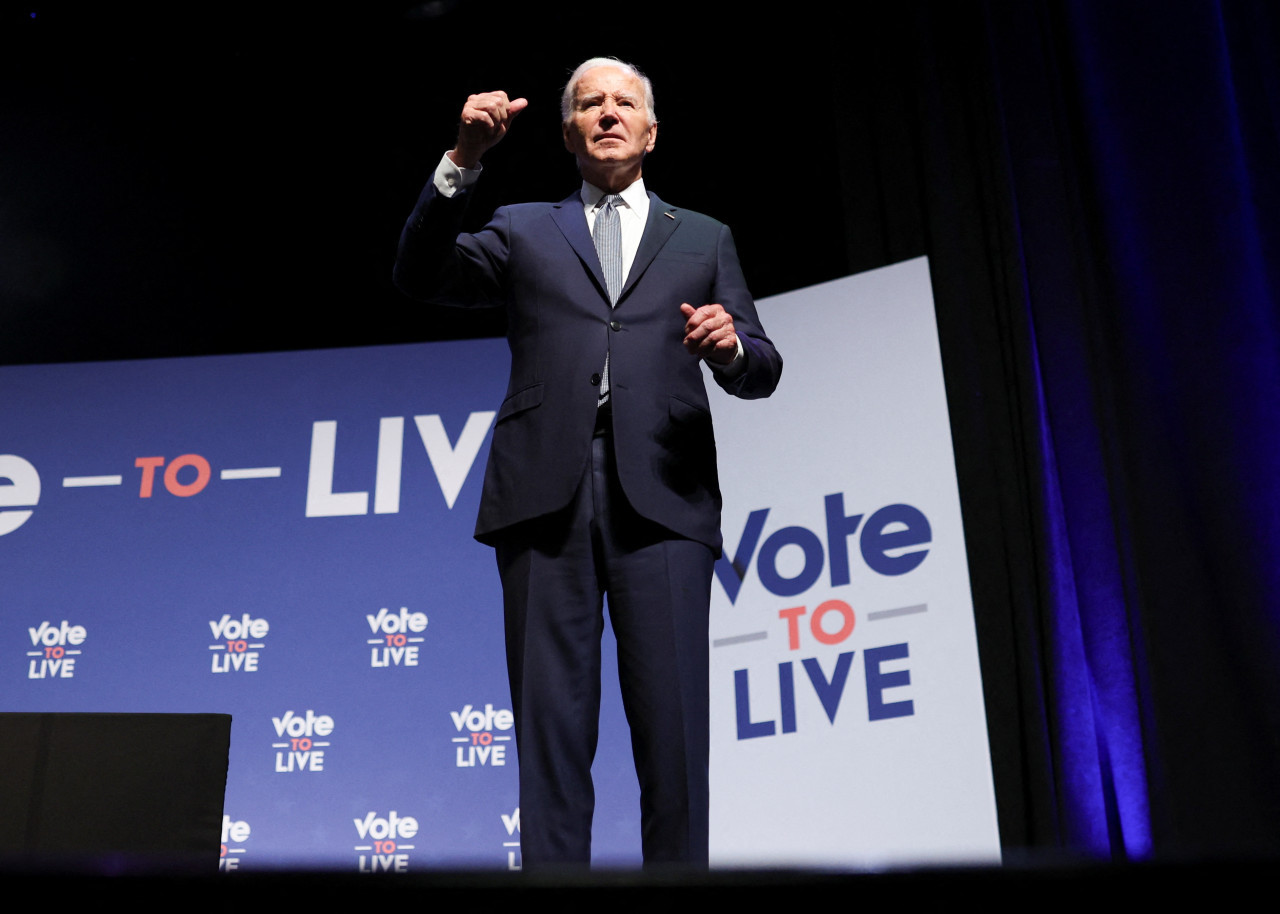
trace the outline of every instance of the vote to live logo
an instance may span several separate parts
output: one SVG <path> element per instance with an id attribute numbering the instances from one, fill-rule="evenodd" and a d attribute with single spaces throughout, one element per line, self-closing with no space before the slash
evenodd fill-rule
<path id="1" fill-rule="evenodd" d="M 492 704 L 486 703 L 483 710 L 475 708 L 470 704 L 465 705 L 461 711 L 451 711 L 450 715 L 457 730 L 461 735 L 451 739 L 456 745 L 456 767 L 504 766 L 506 746 L 501 744 L 512 740 L 511 735 L 495 735 L 494 731 L 510 731 L 514 725 L 513 712 L 508 709 L 495 709 Z"/>
<path id="2" fill-rule="evenodd" d="M 328 715 L 317 715 L 310 709 L 302 716 L 298 716 L 291 710 L 287 710 L 282 717 L 271 717 L 276 734 L 282 741 L 272 742 L 272 748 L 276 749 L 275 772 L 309 771 L 318 772 L 323 770 L 325 751 L 331 744 L 328 740 L 315 737 L 328 737 L 334 730 L 334 719 Z"/>
<path id="3" fill-rule="evenodd" d="M 511 815 L 503 813 L 501 817 L 507 836 L 503 843 L 507 859 L 507 869 L 511 871 L 518 871 L 522 869 L 522 864 L 519 859 L 520 849 L 520 810 L 517 806 Z"/>
<path id="4" fill-rule="evenodd" d="M 362 819 L 353 819 L 360 842 L 354 848 L 358 853 L 358 872 L 365 873 L 392 872 L 406 872 L 408 864 L 408 855 L 404 852 L 413 849 L 413 845 L 404 843 L 402 839 L 412 838 L 417 834 L 419 827 L 417 820 L 411 816 L 400 816 L 393 809 L 386 818 L 380 817 L 372 810 Z"/>
<path id="5" fill-rule="evenodd" d="M 185 453 L 171 459 L 165 456 L 141 456 L 134 459 L 132 468 L 137 471 L 137 498 L 169 501 L 162 493 L 187 500 L 207 491 L 212 480 L 225 481 L 280 479 L 285 468 L 278 465 L 215 468 L 208 458 L 198 453 Z M 439 414 L 415 415 L 413 420 L 447 508 L 452 509 L 471 472 L 496 413 L 492 411 L 471 412 L 455 443 L 451 442 Z M 366 490 L 334 492 L 338 422 L 314 421 L 308 467 L 305 517 L 363 516 L 369 512 L 370 493 Z M 13 532 L 30 520 L 41 498 L 42 484 L 39 472 L 31 462 L 16 454 L 0 454 L 0 537 Z M 380 418 L 373 483 L 373 512 L 380 515 L 400 513 L 405 416 Z M 63 490 L 90 490 L 108 486 L 131 492 L 133 478 L 120 466 L 102 467 L 110 472 L 61 477 Z"/>
<path id="6" fill-rule="evenodd" d="M 212 673 L 241 672 L 254 672 L 258 670 L 259 651 L 266 646 L 260 641 L 269 633 L 269 622 L 263 618 L 253 618 L 246 611 L 240 619 L 233 619 L 226 613 L 218 620 L 210 620 L 209 625 L 216 641 L 208 647 L 212 653 Z"/>
<path id="7" fill-rule="evenodd" d="M 426 630 L 428 622 L 426 614 L 421 612 L 411 612 L 405 607 L 401 607 L 398 614 L 392 614 L 384 607 L 376 615 L 370 614 L 364 615 L 374 636 L 365 642 L 371 646 L 371 667 L 417 666 L 419 662 L 419 646 L 425 639 L 419 634 Z"/>
<path id="8" fill-rule="evenodd" d="M 851 587 L 857 568 L 850 542 L 856 542 L 866 570 L 887 578 L 904 576 L 921 566 L 933 547 L 932 525 L 923 511 L 906 503 L 890 504 L 866 515 L 846 512 L 843 492 L 824 496 L 825 539 L 817 532 L 796 524 L 782 526 L 761 540 L 772 509 L 764 508 L 750 512 L 732 562 L 724 554 L 714 570 L 731 604 L 736 601 L 753 566 L 765 592 L 788 599 L 808 593 L 813 594 L 805 604 L 780 608 L 776 613 L 783 624 L 789 652 L 807 647 L 843 645 L 863 629 L 851 604 L 838 598 L 823 599 L 829 586 L 821 581 L 826 570 L 830 589 Z M 834 726 L 858 651 L 846 650 L 838 654 L 828 673 L 819 655 L 797 661 L 812 688 L 797 701 L 797 663 L 788 655 L 776 664 L 776 689 L 772 687 L 773 675 L 745 668 L 733 670 L 738 740 L 796 733 L 805 717 L 817 721 L 812 699 L 816 699 L 829 724 Z M 914 716 L 914 701 L 900 690 L 911 684 L 911 671 L 904 665 L 911 655 L 908 641 L 861 648 L 868 722 Z M 914 603 L 865 612 L 863 619 L 874 624 L 928 612 L 926 603 Z M 714 648 L 766 639 L 768 631 L 742 633 L 713 642 Z M 799 567 L 778 560 L 787 548 L 802 559 Z"/>
<path id="9" fill-rule="evenodd" d="M 81 653 L 78 647 L 86 640 L 87 632 L 83 626 L 70 624 L 65 619 L 57 626 L 43 620 L 38 627 L 27 627 L 34 650 L 26 652 L 29 659 L 28 679 L 73 678 L 76 660 Z"/>
<path id="10" fill-rule="evenodd" d="M 245 853 L 245 848 L 241 845 L 250 838 L 251 830 L 249 822 L 241 820 L 232 820 L 230 816 L 224 814 L 222 824 L 219 871 L 233 871 L 239 868 L 240 861 L 239 856 Z"/>

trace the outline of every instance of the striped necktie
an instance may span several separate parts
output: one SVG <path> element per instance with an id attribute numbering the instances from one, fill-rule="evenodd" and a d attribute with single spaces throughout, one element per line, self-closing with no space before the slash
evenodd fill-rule
<path id="1" fill-rule="evenodd" d="M 622 200 L 619 194 L 607 194 L 601 200 L 596 212 L 593 229 L 593 241 L 599 258 L 606 284 L 611 306 L 617 302 L 623 284 L 621 226 L 617 207 Z M 609 398 L 609 360 L 607 352 L 599 393 L 599 403 L 603 405 Z"/>
<path id="2" fill-rule="evenodd" d="M 617 208 L 621 201 L 620 195 L 608 194 L 603 197 L 597 209 L 593 230 L 593 240 L 599 257 L 611 304 L 616 304 L 622 285 L 622 245 L 620 220 Z"/>

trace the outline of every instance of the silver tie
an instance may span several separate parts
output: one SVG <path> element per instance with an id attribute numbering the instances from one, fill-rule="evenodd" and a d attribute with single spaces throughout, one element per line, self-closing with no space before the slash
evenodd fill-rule
<path id="1" fill-rule="evenodd" d="M 621 227 L 617 206 L 622 198 L 617 194 L 607 194 L 602 199 L 597 209 L 593 229 L 593 241 L 599 258 L 606 284 L 611 306 L 616 304 L 623 284 Z M 607 352 L 599 393 L 599 401 L 602 405 L 609 397 L 609 360 Z"/>

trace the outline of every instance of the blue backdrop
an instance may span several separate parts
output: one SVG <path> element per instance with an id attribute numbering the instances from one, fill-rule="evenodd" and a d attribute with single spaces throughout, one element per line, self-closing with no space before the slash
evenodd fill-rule
<path id="1" fill-rule="evenodd" d="M 229 865 L 297 863 L 375 869 L 448 865 L 519 866 L 515 758 L 502 647 L 501 605 L 491 551 L 471 539 L 493 408 L 502 400 L 506 345 L 493 340 L 269 355 L 0 368 L 7 505 L 32 514 L 0 541 L 3 587 L 5 710 L 228 712 L 234 716 L 224 848 Z M 636 788 L 616 703 L 607 706 L 600 763 L 605 779 L 598 844 L 601 860 L 628 861 L 638 852 Z M 413 417 L 444 427 L 429 453 Z M 310 503 L 345 504 L 346 515 L 306 516 Z M 16 460 L 39 474 L 39 501 L 20 497 L 30 475 Z M 465 479 L 451 508 L 438 477 Z M 379 435 L 403 418 L 402 440 Z M 331 453 L 321 431 L 334 422 Z M 398 480 L 398 504 L 387 496 Z"/>

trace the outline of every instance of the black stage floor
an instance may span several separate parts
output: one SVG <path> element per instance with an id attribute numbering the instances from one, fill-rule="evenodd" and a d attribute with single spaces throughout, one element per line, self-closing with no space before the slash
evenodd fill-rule
<path id="1" fill-rule="evenodd" d="M 688 872 L 593 871 L 585 873 L 511 873 L 482 871 L 368 875 L 327 871 L 240 872 L 205 876 L 146 871 L 147 863 L 119 858 L 104 858 L 68 868 L 47 862 L 43 865 L 9 859 L 0 869 L 9 897 L 22 898 L 21 890 L 29 884 L 36 898 L 56 896 L 58 902 L 187 903 L 201 906 L 225 904 L 240 910 L 258 905 L 305 904 L 431 903 L 496 905 L 517 902 L 606 904 L 611 912 L 646 909 L 675 896 L 697 903 L 824 905 L 830 900 L 848 907 L 881 903 L 939 910 L 959 903 L 1085 905 L 1124 903 L 1124 899 L 1167 897 L 1171 889 L 1185 900 L 1243 898 L 1242 892 L 1269 887 L 1280 868 L 1280 859 L 1138 863 L 1062 862 L 979 867 L 905 869 L 879 872 L 779 870 Z M 1159 888 L 1161 896 L 1146 894 Z"/>

